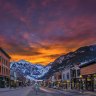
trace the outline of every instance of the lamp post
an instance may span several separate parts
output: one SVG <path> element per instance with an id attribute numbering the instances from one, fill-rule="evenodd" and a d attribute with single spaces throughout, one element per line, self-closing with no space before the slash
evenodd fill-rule
<path id="1" fill-rule="evenodd" d="M 80 75 L 80 88 L 81 92 L 79 93 L 83 93 L 83 86 L 82 79 L 82 75 Z"/>
<path id="2" fill-rule="evenodd" d="M 14 83 L 15 83 L 14 87 L 16 88 L 17 82 L 17 75 L 15 71 L 14 72 Z"/>

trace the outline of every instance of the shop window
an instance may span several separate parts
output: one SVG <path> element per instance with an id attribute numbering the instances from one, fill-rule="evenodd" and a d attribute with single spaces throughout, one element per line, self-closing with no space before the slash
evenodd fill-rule
<path id="1" fill-rule="evenodd" d="M 94 74 L 94 88 L 96 91 L 96 74 Z"/>

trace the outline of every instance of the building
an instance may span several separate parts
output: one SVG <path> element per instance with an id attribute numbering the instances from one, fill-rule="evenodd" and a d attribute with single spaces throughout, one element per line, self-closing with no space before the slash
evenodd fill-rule
<path id="1" fill-rule="evenodd" d="M 71 82 L 71 89 L 80 89 L 80 83 L 81 85 L 80 81 L 81 83 L 80 79 L 81 81 L 80 72 L 79 64 L 74 64 L 76 65 L 71 66 L 70 70 Z"/>
<path id="2" fill-rule="evenodd" d="M 58 71 L 54 73 L 52 77 L 53 81 L 54 81 L 53 84 L 53 85 L 59 87 L 57 88 L 61 87 L 62 75 L 62 71 Z"/>
<path id="3" fill-rule="evenodd" d="M 66 69 L 62 70 L 62 84 L 64 89 L 68 89 L 72 86 L 70 86 L 71 81 L 71 77 L 70 68 L 64 68 Z"/>
<path id="4" fill-rule="evenodd" d="M 82 78 L 83 86 L 83 90 L 87 90 L 92 91 L 96 90 L 96 61 L 93 61 L 88 63 L 82 64 L 80 66 L 80 71 Z"/>
<path id="5" fill-rule="evenodd" d="M 19 86 L 18 85 L 17 73 L 15 71 L 11 70 L 10 71 L 10 88 L 13 87 Z"/>
<path id="6" fill-rule="evenodd" d="M 74 88 L 79 89 L 79 85 L 80 81 L 79 83 L 80 73 L 80 69 L 78 64 L 73 65 L 67 66 L 62 70 L 62 80 L 63 88 L 66 89 L 76 89 Z"/>
<path id="7" fill-rule="evenodd" d="M 10 87 L 15 87 L 22 86 L 22 87 L 27 85 L 28 83 L 29 85 L 29 79 L 25 79 L 27 78 L 25 77 L 21 74 L 20 73 L 15 71 L 16 70 L 11 70 L 10 73 Z"/>
<path id="8" fill-rule="evenodd" d="M 10 76 L 10 59 L 11 59 L 9 55 L 1 48 L 0 49 L 0 87 L 5 87 L 9 86 Z"/>
<path id="9" fill-rule="evenodd" d="M 60 82 L 62 78 L 62 76 L 61 71 L 57 71 L 59 72 L 55 72 L 54 75 L 55 81 Z"/>

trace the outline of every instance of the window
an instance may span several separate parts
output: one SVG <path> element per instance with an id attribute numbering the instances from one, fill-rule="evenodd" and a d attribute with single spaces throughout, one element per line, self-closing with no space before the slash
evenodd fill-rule
<path id="1" fill-rule="evenodd" d="M 4 75 L 5 73 L 5 67 L 4 69 Z"/>
<path id="2" fill-rule="evenodd" d="M 80 76 L 80 69 L 78 69 L 77 72 L 77 76 Z"/>
<path id="3" fill-rule="evenodd" d="M 67 73 L 67 79 L 69 79 L 69 73 Z"/>
<path id="4" fill-rule="evenodd" d="M 76 70 L 74 70 L 76 69 L 72 70 L 72 77 L 76 77 Z"/>
<path id="5" fill-rule="evenodd" d="M 57 79 L 61 79 L 61 75 L 57 76 L 60 78 Z"/>
<path id="6" fill-rule="evenodd" d="M 0 63 L 2 58 L 0 55 Z"/>
<path id="7" fill-rule="evenodd" d="M 3 63 L 4 59 L 2 58 L 1 58 L 2 63 L 5 64 Z"/>
<path id="8" fill-rule="evenodd" d="M 4 63 L 6 66 L 6 60 L 4 58 Z"/>
<path id="9" fill-rule="evenodd" d="M 6 69 L 6 74 L 8 74 L 7 67 Z"/>
<path id="10" fill-rule="evenodd" d="M 4 73 L 3 69 L 3 65 L 2 68 L 2 75 Z"/>
<path id="11" fill-rule="evenodd" d="M 0 74 L 1 72 L 1 65 L 0 67 Z"/>
<path id="12" fill-rule="evenodd" d="M 65 74 L 63 74 L 63 80 L 65 80 Z"/>
<path id="13" fill-rule="evenodd" d="M 7 59 L 6 61 L 6 67 L 7 65 Z"/>

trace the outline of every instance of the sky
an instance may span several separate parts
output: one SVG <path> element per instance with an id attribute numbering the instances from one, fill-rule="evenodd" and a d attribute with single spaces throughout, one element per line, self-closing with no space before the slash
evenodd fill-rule
<path id="1" fill-rule="evenodd" d="M 22 59 L 26 60 L 35 64 L 39 64 L 46 65 L 51 62 L 52 62 L 58 57 L 67 53 L 71 51 L 73 51 L 82 46 L 84 46 L 96 43 L 96 0 L 0 0 L 0 47 L 4 48 L 9 54 L 11 57 L 11 61 L 17 61 L 21 59 Z"/>

